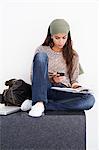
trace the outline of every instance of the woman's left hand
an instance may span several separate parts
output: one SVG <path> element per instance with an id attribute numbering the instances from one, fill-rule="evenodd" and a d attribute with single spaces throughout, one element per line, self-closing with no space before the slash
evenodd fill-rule
<path id="1" fill-rule="evenodd" d="M 74 82 L 76 83 L 73 83 L 71 87 L 74 88 L 78 88 L 82 86 L 78 84 L 80 83 Z"/>

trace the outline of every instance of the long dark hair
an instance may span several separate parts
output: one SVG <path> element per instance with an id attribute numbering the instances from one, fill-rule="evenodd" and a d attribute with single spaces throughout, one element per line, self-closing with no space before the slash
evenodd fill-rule
<path id="1" fill-rule="evenodd" d="M 63 48 L 62 54 L 63 52 L 63 58 L 65 59 L 68 71 L 69 78 L 71 79 L 72 70 L 73 66 L 73 57 L 75 54 L 74 50 L 72 48 L 72 43 L 71 38 L 70 31 L 69 31 L 67 40 Z M 47 36 L 43 44 L 41 45 L 46 46 L 50 46 L 52 48 L 54 46 L 53 39 L 52 40 L 50 32 L 50 28 L 49 26 Z"/>

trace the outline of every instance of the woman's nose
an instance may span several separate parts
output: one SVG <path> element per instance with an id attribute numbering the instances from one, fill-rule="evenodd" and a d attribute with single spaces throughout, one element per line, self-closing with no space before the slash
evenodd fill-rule
<path id="1" fill-rule="evenodd" d="M 63 43 L 63 39 L 60 39 L 59 42 L 61 45 Z"/>

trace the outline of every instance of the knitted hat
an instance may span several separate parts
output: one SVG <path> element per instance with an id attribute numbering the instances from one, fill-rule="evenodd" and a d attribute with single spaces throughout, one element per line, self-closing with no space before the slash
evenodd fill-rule
<path id="1" fill-rule="evenodd" d="M 50 31 L 51 35 L 60 33 L 64 33 L 68 34 L 68 33 L 70 29 L 69 24 L 63 19 L 56 19 L 52 21 L 50 25 Z"/>

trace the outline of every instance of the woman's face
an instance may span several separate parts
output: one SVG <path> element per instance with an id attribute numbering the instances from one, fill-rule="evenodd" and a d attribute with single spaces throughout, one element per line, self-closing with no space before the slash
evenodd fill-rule
<path id="1" fill-rule="evenodd" d="M 60 49 L 62 49 L 65 44 L 67 40 L 67 36 L 66 33 L 57 33 L 59 34 L 55 34 L 51 36 L 52 40 L 53 38 L 54 46 Z"/>

